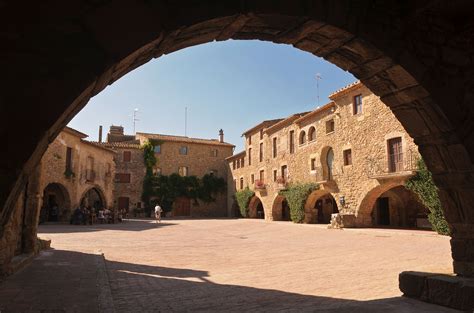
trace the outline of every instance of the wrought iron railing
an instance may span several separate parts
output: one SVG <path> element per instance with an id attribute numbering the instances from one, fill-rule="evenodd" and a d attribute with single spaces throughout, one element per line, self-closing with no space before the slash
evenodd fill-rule
<path id="1" fill-rule="evenodd" d="M 393 154 L 386 156 L 377 158 L 373 157 L 366 157 L 366 170 L 370 178 L 371 177 L 387 175 L 395 174 L 403 172 L 416 171 L 417 169 L 417 162 L 420 156 L 418 152 L 409 150 L 404 153 Z"/>

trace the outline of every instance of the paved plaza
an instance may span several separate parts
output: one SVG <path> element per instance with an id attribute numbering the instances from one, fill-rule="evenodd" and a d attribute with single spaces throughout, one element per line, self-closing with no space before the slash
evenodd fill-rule
<path id="1" fill-rule="evenodd" d="M 449 309 L 402 297 L 398 287 L 398 274 L 405 270 L 449 273 L 451 269 L 449 238 L 427 231 L 376 229 L 358 229 L 330 230 L 320 225 L 298 225 L 288 222 L 269 222 L 245 219 L 187 220 L 164 220 L 159 226 L 148 220 L 132 220 L 121 224 L 84 226 L 56 225 L 42 225 L 39 237 L 51 239 L 53 249 L 44 252 L 27 267 L 0 284 L 0 312 L 108 312 L 256 311 L 381 312 L 456 312 Z"/>

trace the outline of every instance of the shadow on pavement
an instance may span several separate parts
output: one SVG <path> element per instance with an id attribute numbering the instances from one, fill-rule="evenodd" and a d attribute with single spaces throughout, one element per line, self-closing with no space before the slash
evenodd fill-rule
<path id="1" fill-rule="evenodd" d="M 94 232 L 108 230 L 133 231 L 141 231 L 160 228 L 163 227 L 175 225 L 175 223 L 163 221 L 160 223 L 156 223 L 152 219 L 148 220 L 126 220 L 122 223 L 108 224 L 78 225 L 63 224 L 59 223 L 55 224 L 43 224 L 39 226 L 38 234 L 40 235 L 43 233 L 67 233 L 90 232 Z"/>
<path id="2" fill-rule="evenodd" d="M 171 268 L 110 261 L 105 261 L 101 255 L 59 250 L 48 250 L 43 252 L 27 267 L 3 281 L 0 285 L 0 312 L 104 312 L 114 307 L 116 312 L 157 312 L 208 311 L 231 312 L 253 311 L 268 312 L 278 311 L 311 312 L 457 312 L 450 309 L 417 301 L 409 298 L 398 297 L 366 301 L 360 301 L 319 296 L 305 295 L 276 290 L 212 283 L 207 271 Z"/>

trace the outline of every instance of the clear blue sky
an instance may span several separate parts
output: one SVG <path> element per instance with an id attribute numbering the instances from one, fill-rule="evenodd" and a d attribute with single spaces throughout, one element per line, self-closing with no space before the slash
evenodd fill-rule
<path id="1" fill-rule="evenodd" d="M 330 93 L 356 80 L 350 73 L 344 71 L 324 60 L 290 46 L 258 41 L 231 41 L 215 42 L 188 48 L 153 60 L 123 77 L 90 100 L 86 107 L 70 122 L 69 126 L 88 134 L 90 140 L 98 140 L 98 125 L 104 125 L 104 136 L 110 125 L 123 125 L 127 134 L 133 134 L 132 117 L 134 109 L 138 108 L 137 132 L 143 132 L 184 135 L 184 107 L 188 107 L 187 135 L 191 137 L 218 138 L 218 131 L 221 127 L 225 133 L 225 140 L 236 145 L 236 153 L 243 148 L 242 132 L 263 120 L 283 117 L 299 112 L 312 110 L 317 107 L 316 73 L 320 73 L 322 77 L 320 84 L 320 105 L 329 102 L 327 97 Z"/>

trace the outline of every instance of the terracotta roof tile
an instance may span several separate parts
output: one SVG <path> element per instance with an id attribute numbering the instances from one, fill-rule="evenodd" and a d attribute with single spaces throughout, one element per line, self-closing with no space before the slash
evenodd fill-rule
<path id="1" fill-rule="evenodd" d="M 183 136 L 168 135 L 162 134 L 141 133 L 137 133 L 137 136 L 142 136 L 146 138 L 164 141 L 178 142 L 191 143 L 201 144 L 214 145 L 233 147 L 235 146 L 229 143 L 223 141 L 222 144 L 219 140 L 215 139 L 210 139 L 194 138 Z"/>
<path id="2" fill-rule="evenodd" d="M 332 100 L 337 97 L 342 95 L 342 94 L 347 92 L 354 88 L 361 86 L 363 86 L 363 84 L 358 80 L 354 82 L 339 89 L 334 92 L 327 97 Z"/>
<path id="3" fill-rule="evenodd" d="M 131 141 L 133 142 L 89 142 L 94 144 L 96 144 L 95 145 L 113 149 L 114 148 L 121 148 L 136 149 L 140 149 L 140 144 L 135 141 Z"/>

